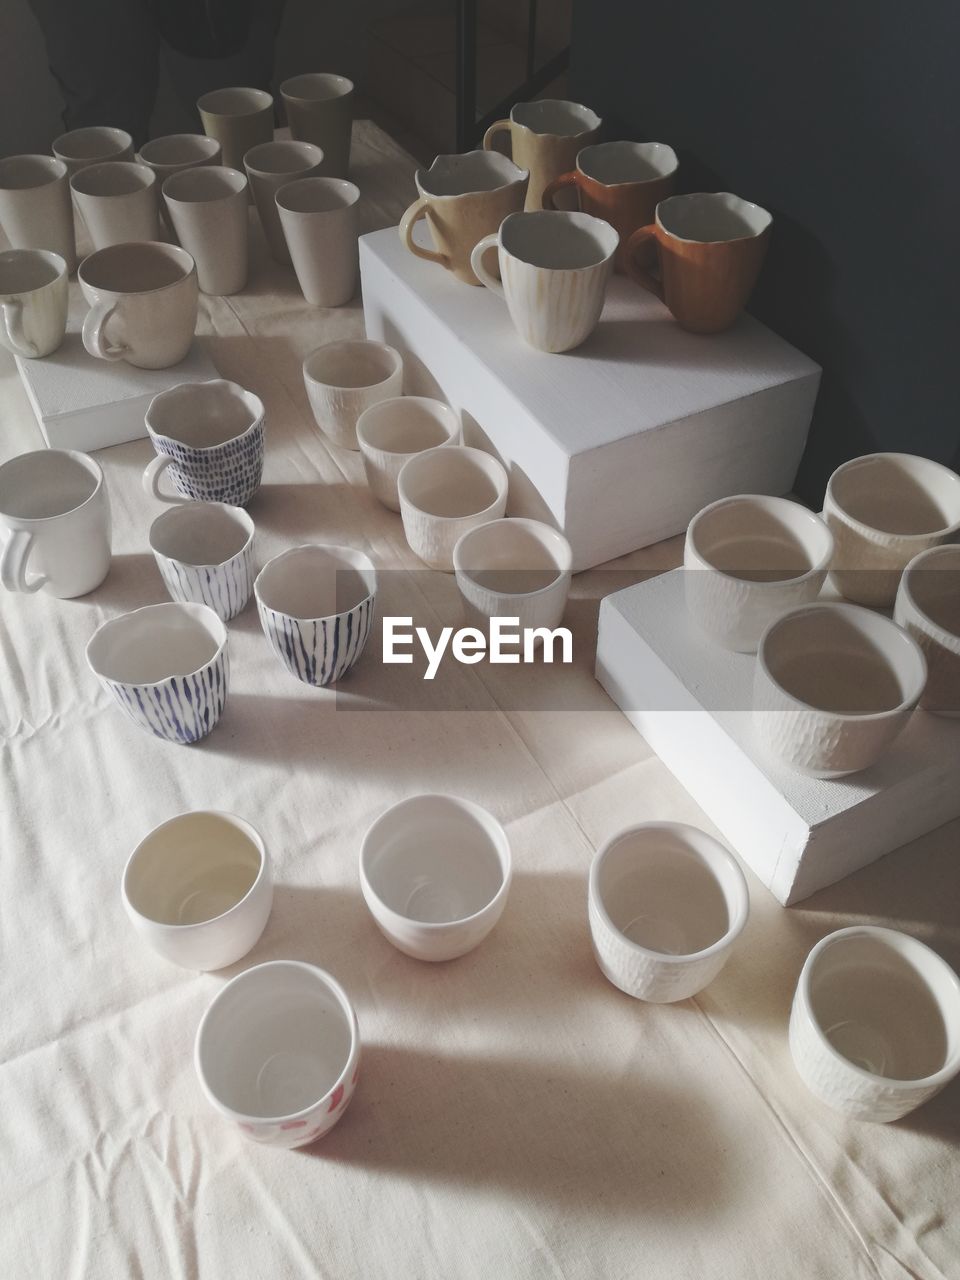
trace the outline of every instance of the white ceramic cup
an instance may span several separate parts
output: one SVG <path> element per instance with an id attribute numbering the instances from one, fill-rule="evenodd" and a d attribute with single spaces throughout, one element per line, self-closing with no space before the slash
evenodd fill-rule
<path id="1" fill-rule="evenodd" d="M 894 618 L 919 644 L 927 663 L 928 679 L 919 703 L 925 710 L 937 715 L 960 717 L 960 546 L 952 544 L 932 548 L 922 552 L 909 563 L 902 576 L 895 605 Z"/>
<path id="2" fill-rule="evenodd" d="M 0 580 L 7 590 L 30 593 L 38 591 L 60 598 L 72 598 L 89 593 L 105 579 L 111 563 L 111 511 L 102 470 L 92 458 L 80 452 L 45 449 L 17 456 L 0 466 Z"/>
<path id="3" fill-rule="evenodd" d="M 327 1133 L 342 1117 L 353 1095 L 359 1076 L 361 1045 L 356 1012 L 342 987 L 327 972 L 298 961 L 271 961 L 245 970 L 220 989 L 202 1018 L 196 1036 L 194 1062 L 202 1090 L 213 1108 L 252 1140 L 287 1148 L 303 1147 Z"/>
<path id="4" fill-rule="evenodd" d="M 335 178 L 348 177 L 354 107 L 354 84 L 347 77 L 333 73 L 305 73 L 284 80 L 280 86 L 291 137 L 318 145 L 324 152 L 323 174 Z"/>
<path id="5" fill-rule="evenodd" d="M 86 227 L 94 250 L 129 242 L 152 242 L 161 240 L 159 213 L 159 187 L 156 174 L 148 165 L 132 162 L 108 162 L 87 167 L 74 174 L 70 181 L 75 203 Z"/>
<path id="6" fill-rule="evenodd" d="M 813 1096 L 847 1117 L 874 1122 L 893 1122 L 929 1100 L 960 1072 L 960 980 L 943 959 L 923 943 L 898 931 L 860 924 L 831 933 L 814 946 L 804 962 L 793 1003 L 789 1027 L 790 1051 L 798 1074 Z"/>
<path id="7" fill-rule="evenodd" d="M 122 129 L 105 126 L 91 126 L 72 130 L 57 137 L 52 144 L 52 150 L 55 157 L 66 165 L 69 177 L 89 166 L 109 161 L 128 161 L 134 158 L 134 146 L 132 136 Z"/>
<path id="8" fill-rule="evenodd" d="M 268 562 L 255 580 L 254 588 L 262 629 L 271 648 L 290 673 L 304 683 L 319 687 L 340 681 L 361 658 L 372 628 L 376 604 L 377 580 L 374 564 L 365 553 L 345 546 L 305 545 L 289 549 Z"/>
<path id="9" fill-rule="evenodd" d="M 305 388 L 317 426 L 324 435 L 339 447 L 356 450 L 358 446 L 357 427 L 359 417 L 370 405 L 402 395 L 403 365 L 401 356 L 393 347 L 374 341 L 358 339 L 333 342 L 316 349 L 303 362 L 303 373 Z"/>
<path id="10" fill-rule="evenodd" d="M 749 653 L 755 652 L 763 632 L 770 622 L 794 607 L 814 601 L 820 593 L 833 554 L 834 538 L 823 520 L 799 504 L 786 499 L 757 495 L 737 495 L 716 501 L 700 511 L 688 525 L 684 553 L 684 586 L 687 611 L 709 638 L 727 649 Z"/>
<path id="11" fill-rule="evenodd" d="M 353 183 L 336 178 L 312 177 L 289 183 L 278 190 L 275 199 L 288 249 L 304 298 L 314 306 L 335 307 L 348 302 L 356 293 L 358 269 L 358 212 L 359 190 Z"/>
<path id="12" fill-rule="evenodd" d="M 749 895 L 745 879 L 736 858 L 715 839 L 697 828 L 678 823 L 644 823 L 613 836 L 597 853 L 589 870 L 588 915 L 595 957 L 602 972 L 612 984 L 634 998 L 659 1003 L 679 1001 L 697 994 L 720 974 L 749 915 Z"/>
<path id="13" fill-rule="evenodd" d="M 12 248 L 43 249 L 58 253 L 64 260 L 70 273 L 75 271 L 77 262 L 73 214 L 67 168 L 63 162 L 53 157 L 41 155 L 18 155 L 0 160 L 0 224 Z"/>
<path id="14" fill-rule="evenodd" d="M 272 141 L 274 129 L 274 105 L 272 96 L 264 90 L 245 87 L 227 87 L 213 90 L 201 96 L 196 103 L 205 134 L 219 142 L 222 149 L 222 161 L 225 166 L 235 169 L 242 169 L 244 155 L 251 147 Z"/>
<path id="15" fill-rule="evenodd" d="M 451 407 L 433 398 L 412 396 L 398 396 L 380 401 L 363 411 L 356 423 L 356 437 L 362 456 L 368 485 L 380 502 L 392 511 L 399 512 L 400 507 L 397 484 L 400 471 L 412 455 L 440 446 L 460 444 L 461 424 L 459 416 Z"/>
<path id="16" fill-rule="evenodd" d="M 218 166 L 221 160 L 221 147 L 219 141 L 204 134 L 181 133 L 158 137 L 150 140 L 141 147 L 137 157 L 138 161 L 153 170 L 160 185 L 170 176 L 186 169 L 198 166 Z"/>
<path id="17" fill-rule="evenodd" d="M 89 255 L 77 270 L 82 293 L 90 308 L 83 322 L 82 335 L 85 348 L 92 356 L 111 361 L 126 360 L 129 364 L 146 369 L 162 369 L 178 363 L 185 357 L 192 343 L 198 315 L 198 289 L 196 269 L 192 257 L 180 247 L 158 242 L 119 244 Z"/>
<path id="18" fill-rule="evenodd" d="M 202 604 L 173 602 L 147 606 L 108 620 L 93 635 L 86 648 L 87 664 L 124 712 L 139 727 L 171 743 L 188 744 L 202 739 L 217 725 L 225 704 L 229 671 L 226 627 L 213 610 Z"/>
<path id="19" fill-rule="evenodd" d="M 362 895 L 380 931 L 401 952 L 418 960 L 443 961 L 455 959 L 474 949 L 493 930 L 505 907 L 512 877 L 512 861 L 509 841 L 500 823 L 480 805 L 448 795 L 426 794 L 409 797 L 384 812 L 367 831 L 360 852 L 359 872 Z"/>
<path id="20" fill-rule="evenodd" d="M 221 503 L 193 502 L 173 506 L 155 519 L 149 530 L 149 543 L 159 570 L 172 600 L 206 604 L 225 622 L 242 612 L 252 592 L 254 573 L 253 558 L 254 522 L 242 508 Z"/>
<path id="21" fill-rule="evenodd" d="M 470 529 L 504 517 L 508 493 L 508 477 L 503 465 L 492 455 L 472 447 L 447 448 L 442 446 L 415 454 L 405 462 L 399 473 L 397 487 L 404 532 L 409 546 L 429 567 L 447 572 L 453 571 L 453 549 L 460 537 Z"/>
<path id="22" fill-rule="evenodd" d="M 917 642 L 888 618 L 858 606 L 832 603 L 814 603 L 791 611 L 772 623 L 761 637 L 755 671 L 753 720 L 757 739 L 769 756 L 796 771 L 813 777 L 836 778 L 868 768 L 886 752 L 907 723 L 922 694 L 926 678 L 926 664 Z"/>
<path id="23" fill-rule="evenodd" d="M 125 912 L 142 940 L 166 960 L 185 968 L 206 971 L 220 969 L 243 958 L 259 940 L 271 911 L 273 887 L 269 858 L 261 836 L 249 823 L 231 814 L 214 811 L 191 811 L 168 820 L 149 833 L 131 853 L 122 877 L 121 892 Z"/>
<path id="24" fill-rule="evenodd" d="M 580 212 L 518 212 L 505 217 L 498 232 L 479 241 L 471 255 L 471 267 L 481 283 L 504 298 L 517 333 L 531 346 L 545 352 L 563 352 L 579 346 L 590 336 L 600 319 L 620 237 L 608 222 Z M 483 263 L 484 254 L 497 247 L 501 279 L 497 280 Z"/>
<path id="25" fill-rule="evenodd" d="M 0 252 L 0 343 L 14 354 L 27 358 L 37 358 L 49 355 L 61 345 L 66 331 L 68 296 L 67 262 L 59 255 L 47 250 L 14 249 Z"/>
<path id="26" fill-rule="evenodd" d="M 253 147 L 244 156 L 243 161 L 268 247 L 275 261 L 290 264 L 291 259 L 275 197 L 280 188 L 298 179 L 320 175 L 324 156 L 322 150 L 310 143 L 287 140 L 276 140 Z"/>
<path id="27" fill-rule="evenodd" d="M 212 295 L 228 295 L 241 292 L 246 285 L 248 273 L 248 182 L 245 174 L 233 169 L 216 166 L 197 166 L 178 172 L 163 182 L 162 195 L 167 214 L 179 242 L 195 261 L 200 291 Z"/>
<path id="28" fill-rule="evenodd" d="M 489 618 L 517 618 L 521 629 L 556 628 L 561 622 L 570 586 L 572 567 L 572 550 L 566 538 L 547 524 L 532 519 L 506 518 L 487 523 L 463 534 L 453 549 L 453 565 L 468 624 L 485 629 Z"/>
<path id="29" fill-rule="evenodd" d="M 903 569 L 920 551 L 955 539 L 960 532 L 960 476 L 947 467 L 923 457 L 898 453 L 878 453 L 856 458 L 838 467 L 829 480 L 824 500 L 824 516 L 834 535 L 837 546 L 831 572 L 832 581 L 845 598 L 869 606 L 892 606 Z"/>

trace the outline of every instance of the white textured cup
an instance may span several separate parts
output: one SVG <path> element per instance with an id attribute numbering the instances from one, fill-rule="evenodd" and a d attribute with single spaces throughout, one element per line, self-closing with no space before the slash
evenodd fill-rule
<path id="1" fill-rule="evenodd" d="M 219 969 L 238 961 L 252 949 L 264 930 L 271 909 L 273 888 L 269 859 L 262 838 L 251 825 L 234 815 L 215 811 L 191 811 L 159 824 L 134 850 L 125 867 L 121 888 L 123 904 L 129 919 L 144 942 L 165 959 L 186 968 L 205 971 Z"/>
<path id="2" fill-rule="evenodd" d="M 248 273 L 248 182 L 245 175 L 237 170 L 216 166 L 196 166 L 177 173 L 164 181 L 162 195 L 167 213 L 180 244 L 195 260 L 200 291 L 212 295 L 228 295 L 241 292 L 246 285 Z"/>
<path id="3" fill-rule="evenodd" d="M 302 1147 L 324 1135 L 341 1119 L 355 1091 L 359 1075 L 361 1044 L 357 1016 L 343 988 L 326 972 L 303 962 L 283 960 L 264 963 L 245 970 L 220 990 L 202 1018 L 196 1036 L 194 1062 L 202 1090 L 213 1108 L 252 1140 L 286 1148 Z"/>
<path id="4" fill-rule="evenodd" d="M 14 354 L 26 358 L 39 358 L 50 354 L 61 345 L 66 331 L 68 299 L 68 282 L 67 263 L 60 255 L 46 250 L 14 249 L 0 252 L 0 343 Z"/>
<path id="5" fill-rule="evenodd" d="M 58 254 L 65 260 L 69 274 L 74 272 L 77 264 L 73 212 L 67 167 L 63 162 L 53 157 L 41 155 L 17 155 L 0 160 L 0 224 L 12 248 L 47 250 Z"/>
<path id="6" fill-rule="evenodd" d="M 561 622 L 570 586 L 572 567 L 572 551 L 565 537 L 549 525 L 531 519 L 505 518 L 482 525 L 463 534 L 453 549 L 453 565 L 468 624 L 485 628 L 491 617 L 517 617 L 520 629 L 555 628 Z"/>
<path id="7" fill-rule="evenodd" d="M 414 455 L 406 461 L 399 473 L 397 486 L 404 531 L 409 546 L 429 567 L 447 572 L 453 571 L 453 549 L 460 537 L 470 529 L 504 516 L 508 493 L 508 477 L 503 465 L 491 455 L 472 447 L 451 448 L 440 446 Z"/>
<path id="8" fill-rule="evenodd" d="M 304 299 L 315 306 L 336 307 L 348 302 L 356 293 L 358 269 L 358 213 L 359 189 L 352 183 L 337 178 L 311 177 L 289 183 L 277 190 L 275 199 L 288 249 Z"/>
<path id="9" fill-rule="evenodd" d="M 609 982 L 634 998 L 659 1003 L 679 1001 L 696 994 L 718 976 L 749 916 L 749 896 L 745 879 L 736 858 L 715 839 L 697 828 L 679 823 L 644 823 L 613 836 L 595 856 L 589 873 L 588 914 L 595 958 Z"/>
<path id="10" fill-rule="evenodd" d="M 87 167 L 74 174 L 70 181 L 73 196 L 95 251 L 126 242 L 154 242 L 162 239 L 159 217 L 159 187 L 157 176 L 149 166 L 133 162 L 108 162 Z"/>
<path id="11" fill-rule="evenodd" d="M 134 146 L 132 136 L 122 129 L 106 126 L 90 126 L 72 130 L 57 137 L 52 144 L 52 150 L 55 157 L 65 164 L 69 176 L 91 166 L 108 161 L 119 162 L 132 160 L 134 156 Z"/>
<path id="12" fill-rule="evenodd" d="M 298 179 L 320 175 L 324 156 L 320 148 L 309 143 L 289 140 L 276 140 L 253 147 L 244 154 L 243 161 L 268 247 L 275 260 L 281 263 L 291 264 L 291 259 L 275 198 L 280 188 Z"/>
<path id="13" fill-rule="evenodd" d="M 888 618 L 858 606 L 822 602 L 795 609 L 771 624 L 761 638 L 755 671 L 753 720 L 757 739 L 768 755 L 795 771 L 814 777 L 836 778 L 868 768 L 886 752 L 907 723 L 922 694 L 926 678 L 926 663 L 917 642 Z"/>
<path id="14" fill-rule="evenodd" d="M 878 453 L 856 458 L 840 466 L 829 479 L 824 500 L 824 516 L 834 535 L 836 546 L 830 579 L 845 598 L 875 608 L 893 605 L 903 568 L 921 551 L 955 539 L 960 531 L 960 477 L 952 470 L 927 458 L 901 453 Z"/>
<path id="15" fill-rule="evenodd" d="M 359 873 L 363 897 L 380 931 L 400 952 L 419 960 L 444 961 L 460 957 L 477 946 L 491 931 L 504 911 L 512 876 L 510 844 L 502 827 L 490 813 L 472 802 L 444 795 L 414 795 L 387 810 L 368 829 L 361 848 Z"/>
<path id="16" fill-rule="evenodd" d="M 459 444 L 461 437 L 461 422 L 456 412 L 443 402 L 426 397 L 397 397 L 382 400 L 363 411 L 356 423 L 356 437 L 362 456 L 368 485 L 380 502 L 392 511 L 399 512 L 400 506 L 397 484 L 400 471 L 411 456 L 431 448 Z"/>
<path id="17" fill-rule="evenodd" d="M 733 651 L 755 653 L 765 627 L 788 610 L 815 600 L 820 593 L 833 554 L 834 538 L 823 520 L 797 503 L 781 498 L 756 495 L 739 495 L 717 500 L 700 511 L 688 525 L 684 553 L 684 582 L 686 605 L 689 614 L 713 641 Z"/>
<path id="18" fill-rule="evenodd" d="M 861 924 L 831 933 L 814 946 L 804 962 L 793 1003 L 789 1028 L 790 1050 L 797 1072 L 813 1096 L 847 1117 L 874 1122 L 893 1122 L 926 1102 L 960 1072 L 960 979 L 941 957 L 915 938 L 889 929 Z"/>
<path id="19" fill-rule="evenodd" d="M 225 622 L 242 612 L 252 592 L 254 575 L 253 554 L 254 522 L 242 508 L 220 503 L 191 502 L 173 506 L 155 519 L 149 530 L 150 547 L 171 599 L 206 604 Z"/>
<path id="20" fill-rule="evenodd" d="M 303 375 L 306 392 L 318 428 L 333 443 L 340 447 L 354 450 L 358 449 L 357 426 L 360 415 L 372 405 L 401 395 L 403 383 L 403 363 L 400 354 L 392 347 L 375 341 L 348 339 L 327 344 L 315 350 L 303 362 Z"/>
<path id="21" fill-rule="evenodd" d="M 939 716 L 960 717 L 960 546 L 951 544 L 932 548 L 919 554 L 909 563 L 901 579 L 895 606 L 894 618 L 919 644 L 927 663 L 928 679 L 919 703 L 925 710 Z"/>

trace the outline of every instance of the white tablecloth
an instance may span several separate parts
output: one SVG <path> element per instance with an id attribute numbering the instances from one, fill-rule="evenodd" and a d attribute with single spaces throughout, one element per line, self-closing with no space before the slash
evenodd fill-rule
<path id="1" fill-rule="evenodd" d="M 594 849 L 622 825 L 659 817 L 710 825 L 592 679 L 597 599 L 626 578 L 597 569 L 576 579 L 568 616 L 575 631 L 575 666 L 531 669 L 447 666 L 434 687 L 379 662 L 379 636 L 339 695 L 298 685 L 269 653 L 252 605 L 229 627 L 233 674 L 226 714 L 213 736 L 192 749 L 160 743 L 127 721 L 85 667 L 83 645 L 104 618 L 166 597 L 146 541 L 157 506 L 142 493 L 138 475 L 152 453 L 146 439 L 101 453 L 115 517 L 114 566 L 102 587 L 83 600 L 3 595 L 0 682 L 3 753 L 0 866 L 0 1274 L 15 1280 L 79 1277 L 522 1277 L 938 1278 L 960 1275 L 959 1089 L 956 1084 L 915 1115 L 887 1128 L 845 1122 L 809 1098 L 791 1068 L 785 1031 L 791 993 L 808 947 L 832 928 L 865 919 L 908 929 L 960 966 L 958 824 L 943 829 L 792 910 L 783 910 L 751 876 L 752 918 L 727 969 L 700 997 L 675 1007 L 638 1004 L 606 984 L 593 962 L 586 925 L 586 871 Z M 323 340 L 363 332 L 360 302 L 329 312 L 305 305 L 290 271 L 269 262 L 257 233 L 250 287 L 240 298 L 203 298 L 201 327 L 220 372 L 257 392 L 268 408 L 265 484 L 252 505 L 262 562 L 293 542 L 328 539 L 365 547 L 382 569 L 416 569 L 399 521 L 366 491 L 359 456 L 329 447 L 314 429 L 301 382 L 300 359 Z M 201 1012 L 230 975 L 250 964 L 282 956 L 316 962 L 341 979 L 358 1009 L 366 1055 L 360 1088 L 342 1123 L 316 1147 L 293 1153 L 251 1145 L 207 1107 L 193 1074 L 192 1041 Z M 478 951 L 450 965 L 427 966 L 401 956 L 377 932 L 358 893 L 358 844 L 369 822 L 397 798 L 434 788 L 484 803 L 506 824 L 517 872 L 504 918 Z M 139 944 L 122 913 L 118 884 L 125 857 L 150 828 L 173 814 L 200 806 L 233 810 L 264 834 L 278 879 L 274 909 L 263 938 L 247 959 L 227 972 L 202 976 L 171 967 Z M 413 193 L 411 161 L 371 125 L 358 126 L 354 176 L 363 191 L 365 230 L 394 223 Z M 383 609 L 434 626 L 460 616 L 453 580 L 427 572 L 385 574 Z M 0 457 L 37 447 L 40 437 L 10 360 L 0 376 Z M 678 562 L 676 540 L 617 563 L 637 576 Z"/>

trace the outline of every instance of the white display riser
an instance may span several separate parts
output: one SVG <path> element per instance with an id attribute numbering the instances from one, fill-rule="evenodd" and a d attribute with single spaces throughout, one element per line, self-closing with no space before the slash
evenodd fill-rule
<path id="1" fill-rule="evenodd" d="M 738 492 L 783 494 L 791 490 L 806 439 L 820 377 L 820 367 L 748 315 L 725 334 L 706 337 L 683 332 L 656 298 L 622 276 L 613 277 L 599 328 L 578 350 L 546 355 L 529 347 L 516 335 L 503 300 L 488 290 L 463 284 L 439 266 L 418 259 L 403 247 L 394 228 L 361 237 L 360 258 L 367 336 L 394 344 L 406 358 L 406 393 L 441 395 L 463 415 L 466 440 L 497 452 L 510 471 L 509 513 L 544 519 L 562 529 L 573 546 L 574 569 L 584 569 L 680 532 L 702 505 Z"/>
<path id="2" fill-rule="evenodd" d="M 765 755 L 755 741 L 751 709 L 755 656 L 728 652 L 709 640 L 686 615 L 682 568 L 605 597 L 600 608 L 596 672 L 598 680 L 655 752 L 741 856 L 781 903 L 790 905 L 960 815 L 960 722 L 917 711 L 887 754 L 871 769 L 837 780 L 814 779 L 795 773 Z"/>

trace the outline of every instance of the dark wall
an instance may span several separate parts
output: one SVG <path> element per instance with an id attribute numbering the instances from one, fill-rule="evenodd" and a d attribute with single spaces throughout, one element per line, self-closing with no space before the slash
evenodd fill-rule
<path id="1" fill-rule="evenodd" d="M 917 452 L 960 468 L 960 2 L 954 0 L 678 0 L 575 0 L 570 96 L 594 107 L 605 118 L 605 136 L 669 142 L 680 155 L 680 191 L 729 190 L 761 204 L 775 215 L 771 249 L 749 309 L 824 367 L 824 379 L 797 487 L 804 499 L 817 502 L 832 468 L 848 457 L 878 449 Z"/>

